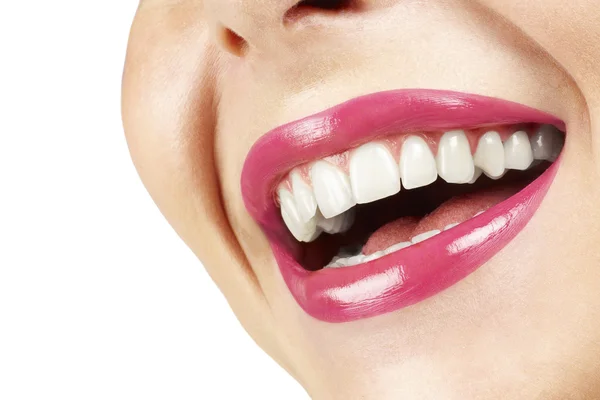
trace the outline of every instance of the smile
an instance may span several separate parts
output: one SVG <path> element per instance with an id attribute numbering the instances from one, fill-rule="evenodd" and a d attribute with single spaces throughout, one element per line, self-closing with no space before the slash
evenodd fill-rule
<path id="1" fill-rule="evenodd" d="M 261 138 L 249 152 L 242 174 L 242 192 L 247 210 L 266 233 L 283 278 L 296 301 L 311 317 L 330 322 L 344 322 L 378 315 L 412 305 L 438 293 L 469 275 L 501 250 L 524 228 L 539 206 L 556 174 L 565 140 L 565 125 L 560 119 L 522 105 L 498 99 L 455 92 L 424 90 L 400 90 L 373 94 L 354 99 L 333 108 L 273 130 Z"/>

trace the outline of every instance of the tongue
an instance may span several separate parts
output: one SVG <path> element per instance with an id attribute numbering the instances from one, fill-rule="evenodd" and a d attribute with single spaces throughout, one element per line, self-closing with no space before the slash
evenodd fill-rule
<path id="1" fill-rule="evenodd" d="M 368 255 L 383 250 L 398 243 L 410 241 L 412 237 L 433 230 L 443 230 L 447 225 L 464 222 L 480 211 L 484 211 L 506 199 L 516 192 L 512 190 L 501 190 L 491 192 L 471 194 L 453 198 L 445 202 L 431 213 L 422 218 L 416 217 L 402 217 L 383 226 L 372 234 L 363 248 L 362 254 Z"/>

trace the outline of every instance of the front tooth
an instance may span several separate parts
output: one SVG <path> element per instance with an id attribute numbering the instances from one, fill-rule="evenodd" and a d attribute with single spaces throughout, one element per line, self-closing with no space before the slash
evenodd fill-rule
<path id="1" fill-rule="evenodd" d="M 311 167 L 310 174 L 317 203 L 322 214 L 326 218 L 331 218 L 344 212 L 352 207 L 356 204 L 352 194 L 352 190 L 349 179 L 345 173 L 335 166 L 325 161 L 318 161 Z"/>
<path id="2" fill-rule="evenodd" d="M 483 171 L 481 168 L 477 167 L 475 167 L 475 170 L 474 175 L 472 179 L 469 183 L 472 184 L 476 183 L 476 182 L 483 173 Z"/>
<path id="3" fill-rule="evenodd" d="M 363 263 L 365 256 L 361 254 L 359 255 L 348 258 L 338 260 L 336 264 L 346 267 L 358 265 Z"/>
<path id="4" fill-rule="evenodd" d="M 475 165 L 483 170 L 488 176 L 495 177 L 501 177 L 505 170 L 505 160 L 504 147 L 500 136 L 496 131 L 491 131 L 486 133 L 480 138 L 477 149 L 474 156 L 474 161 Z"/>
<path id="5" fill-rule="evenodd" d="M 475 170 L 473 159 L 471 154 L 470 145 L 464 131 L 459 130 L 446 132 L 442 137 L 439 144 L 437 156 L 437 167 L 439 175 L 448 183 L 468 183 L 473 179 Z"/>
<path id="6" fill-rule="evenodd" d="M 527 133 L 523 131 L 517 131 L 504 143 L 505 163 L 505 169 L 522 170 L 527 170 L 533 161 L 533 153 Z"/>
<path id="7" fill-rule="evenodd" d="M 403 186 L 407 189 L 412 189 L 429 185 L 435 181 L 438 175 L 435 158 L 426 142 L 420 136 L 409 136 L 403 144 L 400 159 L 400 174 Z"/>
<path id="8" fill-rule="evenodd" d="M 286 189 L 282 188 L 278 191 L 282 217 L 288 229 L 296 239 L 295 240 L 308 242 L 314 240 L 318 236 L 318 232 L 316 222 L 316 217 L 305 223 L 301 218 L 295 203 L 295 201 L 290 191 Z"/>
<path id="9" fill-rule="evenodd" d="M 367 256 L 366 255 L 363 259 L 363 263 L 365 263 L 381 258 L 387 254 L 383 251 L 379 251 Z"/>
<path id="10" fill-rule="evenodd" d="M 353 209 L 351 209 L 343 213 L 334 217 L 327 219 L 323 218 L 319 218 L 317 223 L 320 228 L 325 232 L 331 234 L 342 233 L 347 231 L 352 225 L 354 221 L 355 213 Z"/>
<path id="11" fill-rule="evenodd" d="M 391 246 L 383 251 L 387 254 L 390 254 L 403 249 L 409 247 L 414 243 L 411 242 L 402 242 Z"/>
<path id="12" fill-rule="evenodd" d="M 459 223 L 453 223 L 448 225 L 443 229 L 444 231 L 449 230 L 459 225 Z"/>
<path id="13" fill-rule="evenodd" d="M 431 230 L 433 231 L 426 232 L 418 235 L 412 238 L 411 241 L 414 244 L 422 242 L 437 235 L 442 232 L 439 230 Z"/>
<path id="14" fill-rule="evenodd" d="M 303 221 L 306 222 L 310 220 L 315 216 L 317 209 L 317 203 L 312 189 L 304 180 L 298 171 L 293 171 L 290 175 L 293 194 L 299 214 Z"/>
<path id="15" fill-rule="evenodd" d="M 505 176 L 508 171 L 509 170 L 505 170 L 500 176 L 496 176 L 496 177 L 491 176 L 486 173 L 485 174 L 487 177 L 493 180 L 498 180 Z"/>
<path id="16" fill-rule="evenodd" d="M 360 204 L 376 201 L 386 197 L 392 196 L 400 191 L 400 178 L 398 168 L 394 159 L 386 147 L 386 146 L 380 143 L 368 143 L 353 151 L 349 164 L 350 178 L 354 199 Z"/>

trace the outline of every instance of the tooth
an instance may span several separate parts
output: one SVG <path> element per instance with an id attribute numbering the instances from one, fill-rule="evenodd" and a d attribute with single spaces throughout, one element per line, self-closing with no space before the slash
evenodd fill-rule
<path id="1" fill-rule="evenodd" d="M 436 181 L 438 175 L 435 158 L 426 142 L 420 136 L 409 136 L 403 144 L 400 159 L 400 174 L 404 188 L 411 189 L 426 186 Z"/>
<path id="2" fill-rule="evenodd" d="M 317 223 L 320 228 L 325 232 L 331 234 L 342 233 L 348 231 L 352 225 L 355 217 L 355 212 L 353 208 L 343 213 L 334 217 L 327 219 L 323 218 L 319 218 Z"/>
<path id="3" fill-rule="evenodd" d="M 336 262 L 331 262 L 324 268 L 341 268 L 345 266 L 344 261 L 345 263 L 345 259 L 341 258 L 338 259 L 334 261 Z"/>
<path id="4" fill-rule="evenodd" d="M 478 146 L 474 156 L 474 161 L 475 165 L 483 170 L 488 176 L 495 177 L 499 177 L 504 173 L 505 167 L 505 162 L 504 147 L 500 136 L 496 131 L 491 131 L 484 134 L 479 140 Z"/>
<path id="5" fill-rule="evenodd" d="M 400 178 L 398 168 L 394 159 L 390 153 L 384 145 L 380 143 L 368 143 L 353 151 L 349 163 L 350 178 L 353 194 L 356 201 L 359 204 L 372 202 L 387 197 L 394 195 L 400 191 Z"/>
<path id="6" fill-rule="evenodd" d="M 459 225 L 459 223 L 454 223 L 447 225 L 443 230 L 445 231 L 453 228 Z"/>
<path id="7" fill-rule="evenodd" d="M 508 171 L 509 170 L 505 170 L 500 176 L 495 177 L 491 176 L 486 173 L 484 173 L 487 177 L 493 180 L 498 180 L 505 176 Z"/>
<path id="8" fill-rule="evenodd" d="M 278 191 L 282 217 L 288 229 L 297 240 L 300 241 L 309 242 L 315 239 L 318 235 L 316 223 L 316 217 L 307 222 L 302 221 L 302 220 L 296 206 L 293 196 L 289 190 L 282 188 Z"/>
<path id="9" fill-rule="evenodd" d="M 433 231 L 426 232 L 418 235 L 412 238 L 411 241 L 414 244 L 419 243 L 435 236 L 440 233 L 442 232 L 438 230 L 431 230 Z"/>
<path id="10" fill-rule="evenodd" d="M 354 256 L 346 259 L 345 260 L 343 263 L 344 266 L 353 266 L 358 265 L 363 263 L 364 261 L 365 256 L 361 254 L 361 255 Z M 343 260 L 338 260 L 338 264 L 341 261 Z"/>
<path id="11" fill-rule="evenodd" d="M 312 242 L 318 238 L 322 232 L 322 230 L 321 229 L 317 227 L 315 231 L 312 235 L 308 236 L 307 237 L 304 241 L 308 243 Z"/>
<path id="12" fill-rule="evenodd" d="M 472 180 L 475 172 L 474 165 L 469 142 L 463 130 L 446 132 L 442 137 L 439 144 L 437 156 L 437 165 L 438 173 L 447 183 L 467 183 Z"/>
<path id="13" fill-rule="evenodd" d="M 476 182 L 483 173 L 483 171 L 481 168 L 477 167 L 475 167 L 474 177 L 472 179 L 469 183 L 469 184 L 473 184 L 476 183 Z"/>
<path id="14" fill-rule="evenodd" d="M 386 254 L 390 254 L 405 248 L 409 247 L 414 243 L 410 242 L 403 242 L 391 246 L 384 251 Z"/>
<path id="15" fill-rule="evenodd" d="M 477 212 L 473 217 L 474 218 L 484 213 L 483 209 L 482 211 Z"/>
<path id="16" fill-rule="evenodd" d="M 504 143 L 505 157 L 505 169 L 522 170 L 526 170 L 531 164 L 533 160 L 533 153 L 527 133 L 523 131 L 517 131 Z"/>
<path id="17" fill-rule="evenodd" d="M 553 147 L 552 154 L 549 161 L 554 162 L 558 158 L 561 153 L 565 143 L 565 136 L 561 133 L 559 132 L 557 137 L 553 144 Z"/>
<path id="18" fill-rule="evenodd" d="M 533 156 L 535 160 L 544 160 L 553 161 L 553 156 L 556 148 L 562 148 L 561 140 L 562 138 L 562 134 L 558 129 L 551 125 L 542 125 L 538 131 L 531 137 L 530 142 L 532 149 Z"/>
<path id="19" fill-rule="evenodd" d="M 290 175 L 293 194 L 300 217 L 305 223 L 315 216 L 317 209 L 317 203 L 312 189 L 304 180 L 298 171 L 293 171 Z"/>
<path id="20" fill-rule="evenodd" d="M 317 203 L 322 214 L 326 218 L 331 218 L 344 212 L 352 207 L 356 204 L 353 197 L 350 182 L 346 174 L 335 166 L 325 161 L 317 161 L 311 168 L 310 174 Z"/>
<path id="21" fill-rule="evenodd" d="M 381 258 L 387 254 L 383 251 L 378 251 L 368 256 L 364 256 L 363 261 L 363 263 L 365 263 Z"/>

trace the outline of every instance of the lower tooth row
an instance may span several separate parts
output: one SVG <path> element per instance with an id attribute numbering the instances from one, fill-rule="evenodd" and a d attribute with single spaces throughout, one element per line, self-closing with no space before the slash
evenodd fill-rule
<path id="1" fill-rule="evenodd" d="M 324 268 L 340 268 L 354 266 L 366 263 L 383 257 L 409 247 L 413 245 L 424 241 L 435 236 L 442 232 L 439 230 L 434 230 L 422 233 L 412 238 L 411 241 L 399 243 L 391 246 L 384 250 L 379 251 L 369 255 L 360 254 L 348 257 L 334 257 L 330 263 Z M 442 231 L 446 231 L 459 225 L 459 223 L 453 223 L 446 226 Z M 480 215 L 485 211 L 480 211 L 473 216 L 475 217 Z"/>

